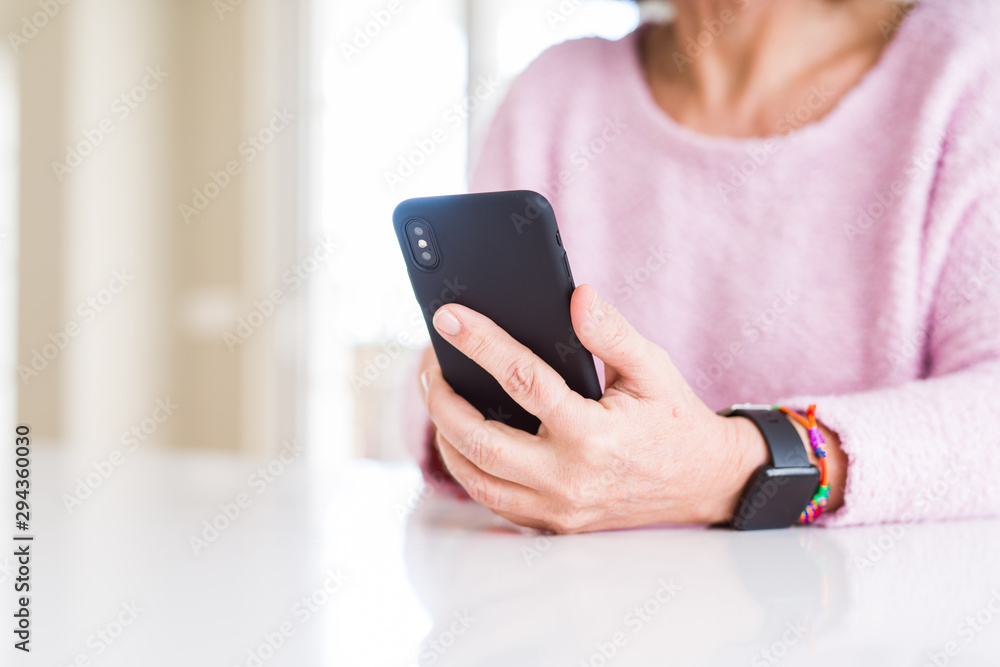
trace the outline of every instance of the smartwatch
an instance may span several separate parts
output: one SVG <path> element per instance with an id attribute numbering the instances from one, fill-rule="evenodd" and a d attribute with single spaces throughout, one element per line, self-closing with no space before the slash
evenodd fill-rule
<path id="1" fill-rule="evenodd" d="M 770 454 L 771 462 L 759 467 L 753 474 L 742 494 L 730 524 L 735 530 L 752 530 L 782 528 L 794 525 L 814 495 L 820 481 L 820 471 L 812 465 L 799 433 L 782 412 L 765 405 L 738 404 L 719 412 L 724 417 L 744 417 L 750 420 L 762 434 Z"/>

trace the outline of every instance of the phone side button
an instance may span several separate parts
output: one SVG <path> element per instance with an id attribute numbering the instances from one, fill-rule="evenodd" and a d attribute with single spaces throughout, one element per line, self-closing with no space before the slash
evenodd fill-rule
<path id="1" fill-rule="evenodd" d="M 556 239 L 559 246 L 561 247 L 562 245 L 561 237 L 559 231 L 557 230 L 555 234 Z"/>
<path id="2" fill-rule="evenodd" d="M 563 261 L 567 276 L 572 283 L 573 278 L 568 260 L 568 257 L 566 253 L 563 253 Z"/>

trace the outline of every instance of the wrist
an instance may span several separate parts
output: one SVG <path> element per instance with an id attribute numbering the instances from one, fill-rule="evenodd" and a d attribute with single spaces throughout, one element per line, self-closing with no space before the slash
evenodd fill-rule
<path id="1" fill-rule="evenodd" d="M 771 450 L 765 437 L 754 420 L 739 416 L 729 416 L 722 419 L 729 423 L 722 429 L 726 436 L 722 437 L 723 463 L 717 466 L 718 473 L 711 487 L 715 492 L 704 508 L 710 523 L 727 522 L 733 518 L 751 479 L 758 468 L 771 463 Z M 827 479 L 830 494 L 825 510 L 830 513 L 842 506 L 848 463 L 846 454 L 841 447 L 839 435 L 819 423 L 817 427 L 825 440 Z M 786 416 L 787 422 L 793 426 L 794 435 L 784 426 L 784 434 L 776 441 L 781 444 L 781 456 L 786 460 L 798 461 L 793 467 L 802 468 L 807 460 L 814 468 L 820 468 L 819 461 L 811 448 L 809 430 L 796 420 Z M 751 408 L 764 409 L 770 406 L 751 406 L 741 405 L 722 413 L 729 415 L 737 408 Z M 799 445 L 805 450 L 805 458 L 795 451 Z M 766 527 L 784 526 L 783 519 Z M 777 416 L 770 417 L 777 427 Z M 790 505 L 782 510 L 792 510 Z M 803 510 L 808 504 L 803 502 Z"/>
<path id="2" fill-rule="evenodd" d="M 710 503 L 705 520 L 709 523 L 721 523 L 728 522 L 734 514 L 741 496 L 754 472 L 761 466 L 770 462 L 770 454 L 763 436 L 758 428 L 746 417 L 719 417 L 720 425 L 723 433 L 721 450 L 727 454 L 719 467 L 715 485 L 714 502 Z"/>

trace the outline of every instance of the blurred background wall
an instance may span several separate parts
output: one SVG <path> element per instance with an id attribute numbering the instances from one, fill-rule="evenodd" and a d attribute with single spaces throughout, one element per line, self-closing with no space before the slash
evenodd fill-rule
<path id="1" fill-rule="evenodd" d="M 169 446 L 271 453 L 286 439 L 302 439 L 333 460 L 356 456 L 401 458 L 395 398 L 409 378 L 416 351 L 426 341 L 389 222 L 394 204 L 410 196 L 462 192 L 482 133 L 511 80 L 542 50 L 562 40 L 594 33 L 615 39 L 633 29 L 641 17 L 633 3 L 599 0 L 6 0 L 0 7 L 0 139 L 0 345 L 7 381 L 0 390 L 1 418 L 30 424 L 35 434 L 86 456 L 98 455 L 128 436 Z"/>

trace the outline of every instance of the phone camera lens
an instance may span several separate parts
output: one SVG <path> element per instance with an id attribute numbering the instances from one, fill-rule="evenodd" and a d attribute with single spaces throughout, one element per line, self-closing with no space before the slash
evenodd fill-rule
<path id="1" fill-rule="evenodd" d="M 413 262 L 422 269 L 429 270 L 435 269 L 440 262 L 439 249 L 435 247 L 434 236 L 434 230 L 430 223 L 420 219 L 412 219 L 407 222 L 403 231 L 405 244 L 409 246 Z"/>

